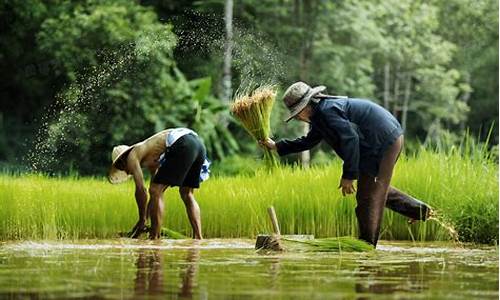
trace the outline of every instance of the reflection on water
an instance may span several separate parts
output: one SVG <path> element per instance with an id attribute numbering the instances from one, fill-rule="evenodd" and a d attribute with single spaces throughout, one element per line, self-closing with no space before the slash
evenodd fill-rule
<path id="1" fill-rule="evenodd" d="M 163 257 L 160 249 L 139 249 L 137 255 L 136 266 L 137 270 L 135 278 L 135 284 L 134 289 L 135 293 L 135 297 L 147 295 L 162 295 L 169 294 L 165 287 L 163 273 L 164 275 Z M 196 284 L 195 279 L 198 268 L 198 264 L 200 257 L 200 248 L 191 248 L 186 251 L 185 266 L 180 272 L 181 284 L 177 295 L 182 298 L 191 299 L 193 296 L 193 288 Z"/>
<path id="2" fill-rule="evenodd" d="M 187 251 L 186 260 L 187 265 L 183 272 L 181 276 L 182 280 L 182 284 L 179 292 L 179 296 L 185 298 L 192 298 L 193 294 L 193 289 L 195 286 L 196 282 L 195 280 L 198 269 L 198 262 L 200 258 L 200 252 L 198 248 L 194 248 Z"/>
<path id="3" fill-rule="evenodd" d="M 138 295 L 151 294 L 149 295 L 161 294 L 164 292 L 163 281 L 163 275 L 162 258 L 160 252 L 160 250 L 156 249 L 149 250 L 145 249 L 140 249 L 138 254 L 136 263 L 137 271 L 135 279 L 135 294 Z"/>
<path id="4" fill-rule="evenodd" d="M 357 294 L 363 295 L 384 294 L 394 294 L 398 292 L 404 292 L 414 294 L 420 294 L 429 288 L 421 273 L 423 270 L 422 265 L 416 262 L 408 262 L 406 266 L 408 270 L 404 273 L 407 273 L 406 280 L 402 282 L 394 279 L 402 276 L 404 272 L 396 265 L 392 268 L 386 269 L 379 266 L 360 266 L 358 274 L 356 278 L 355 290 Z M 370 299 L 370 296 L 366 297 L 361 296 L 357 299 Z"/>
<path id="5" fill-rule="evenodd" d="M 125 240 L 115 241 L 83 241 L 74 243 L 50 242 L 44 243 L 32 242 L 0 244 L 0 299 L 219 299 L 237 299 L 241 298 L 262 299 L 329 299 L 333 298 L 354 299 L 392 298 L 405 299 L 440 299 L 444 298 L 463 299 L 481 298 L 498 299 L 498 249 L 493 247 L 479 248 L 455 247 L 451 244 L 382 243 L 377 251 L 366 253 L 272 253 L 265 255 L 256 253 L 251 240 L 163 241 L 157 242 Z"/>

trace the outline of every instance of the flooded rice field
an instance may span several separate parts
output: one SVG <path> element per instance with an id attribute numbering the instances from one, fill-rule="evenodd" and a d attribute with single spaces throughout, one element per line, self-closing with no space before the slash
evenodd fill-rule
<path id="1" fill-rule="evenodd" d="M 498 248 L 487 246 L 458 246 L 448 243 L 381 242 L 377 250 L 367 253 L 330 253 L 306 252 L 258 253 L 254 250 L 254 240 L 207 240 L 200 242 L 189 240 L 164 240 L 156 242 L 121 239 L 117 240 L 97 240 L 49 242 L 8 242 L 0 244 L 0 299 L 236 299 L 398 299 L 498 299 Z"/>

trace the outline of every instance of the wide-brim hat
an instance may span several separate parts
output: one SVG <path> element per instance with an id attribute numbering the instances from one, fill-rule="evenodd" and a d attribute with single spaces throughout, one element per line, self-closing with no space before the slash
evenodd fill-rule
<path id="1" fill-rule="evenodd" d="M 108 179 L 110 183 L 115 184 L 121 183 L 127 181 L 131 176 L 126 172 L 117 168 L 116 163 L 130 152 L 133 148 L 133 146 L 120 145 L 114 147 L 111 155 L 112 163 L 110 169 L 108 173 Z"/>
<path id="2" fill-rule="evenodd" d="M 321 85 L 321 86 L 312 87 L 307 84 L 300 81 L 295 83 L 288 87 L 283 96 L 283 100 L 290 112 L 288 117 L 283 121 L 287 122 L 293 118 L 305 108 L 313 96 L 326 90 L 326 87 Z"/>

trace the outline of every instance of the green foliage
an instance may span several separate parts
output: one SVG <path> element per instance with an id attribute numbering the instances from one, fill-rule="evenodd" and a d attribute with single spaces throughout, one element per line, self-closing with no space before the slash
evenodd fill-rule
<path id="1" fill-rule="evenodd" d="M 259 159 L 247 156 L 237 155 L 233 155 L 225 158 L 221 160 L 215 161 L 211 166 L 211 171 L 212 175 L 217 176 L 225 176 L 248 175 L 252 175 L 256 173 L 259 169 L 263 167 L 262 161 Z"/>
<path id="2" fill-rule="evenodd" d="M 139 5 L 125 1 L 119 3 L 114 1 L 91 1 L 83 5 L 77 5 L 73 10 L 65 11 L 56 17 L 45 20 L 38 36 L 41 49 L 51 54 L 64 68 L 71 84 L 65 91 L 60 94 L 54 116 L 47 116 L 45 132 L 39 133 L 33 157 L 38 158 L 42 156 L 42 160 L 34 162 L 43 170 L 56 171 L 67 169 L 69 165 L 75 165 L 82 173 L 103 172 L 111 145 L 118 143 L 132 143 L 146 137 L 145 132 L 154 133 L 155 115 L 151 110 L 159 110 L 164 113 L 170 109 L 172 103 L 164 100 L 175 97 L 176 81 L 174 71 L 175 64 L 172 58 L 172 50 L 176 42 L 170 26 L 157 23 L 155 14 Z"/>
<path id="3" fill-rule="evenodd" d="M 255 12 L 249 20 L 258 30 L 273 37 L 279 48 L 286 49 L 286 66 L 288 70 L 282 80 L 285 85 L 300 78 L 318 84 L 327 84 L 331 93 L 346 94 L 350 96 L 370 98 L 382 104 L 385 93 L 389 96 L 387 108 L 403 122 L 407 130 L 407 136 L 417 136 L 422 139 L 437 138 L 450 132 L 461 135 L 466 121 L 477 124 L 473 113 L 468 119 L 469 105 L 477 107 L 482 102 L 491 104 L 489 117 L 485 118 L 490 121 L 497 118 L 497 109 L 493 107 L 498 100 L 498 88 L 489 88 L 490 96 L 482 97 L 471 88 L 474 80 L 490 80 L 491 84 L 480 85 L 493 87 L 497 86 L 498 52 L 497 5 L 494 1 L 473 1 L 457 0 L 452 2 L 390 1 L 293 2 L 286 1 L 279 4 L 269 1 L 264 5 L 255 7 Z M 486 71 L 470 80 L 470 67 L 482 60 L 477 57 L 489 58 L 488 63 L 480 69 Z M 487 25 L 477 15 L 486 14 L 493 22 Z M 389 66 L 388 89 L 385 85 L 384 67 Z M 313 42 L 313 51 L 308 51 L 308 42 Z M 273 26 L 278 22 L 292 28 Z M 254 1 L 247 1 L 247 5 L 254 5 Z M 482 51 L 488 45 L 487 52 Z M 470 55 L 464 58 L 464 52 Z M 308 14 L 307 5 L 311 6 Z"/>
<path id="4" fill-rule="evenodd" d="M 187 239 L 188 237 L 180 233 L 170 229 L 163 227 L 161 230 L 161 236 L 163 236 L 169 239 Z"/>
<path id="5" fill-rule="evenodd" d="M 38 157 L 37 166 L 45 165 L 49 171 L 66 172 L 71 168 L 84 174 L 101 174 L 109 161 L 108 148 L 117 143 L 134 143 L 163 128 L 174 126 L 191 126 L 202 136 L 212 159 L 221 159 L 228 155 L 258 153 L 256 145 L 228 115 L 228 107 L 221 104 L 213 95 L 221 94 L 222 60 L 225 33 L 223 15 L 224 1 L 131 1 L 121 0 L 61 1 L 8 0 L 0 2 L 0 69 L 9 71 L 0 73 L 0 159 L 10 165 L 20 165 L 30 148 L 32 157 Z M 282 88 L 297 80 L 327 85 L 328 92 L 371 99 L 386 106 L 405 126 L 407 138 L 420 140 L 430 145 L 459 141 L 468 127 L 484 141 L 490 128 L 494 124 L 490 145 L 498 144 L 498 37 L 498 1 L 488 0 L 412 1 L 408 0 L 362 1 L 345 0 L 339 1 L 243 0 L 234 2 L 234 24 L 232 74 L 234 91 L 266 83 L 276 84 Z M 276 136 L 293 136 L 303 133 L 300 124 L 282 124 L 285 108 L 280 102 L 274 107 L 271 125 Z M 49 131 L 48 135 L 38 131 L 39 126 Z M 32 140 L 38 141 L 38 147 L 31 147 Z"/>
<path id="6" fill-rule="evenodd" d="M 489 143 L 498 144 L 498 56 L 498 1 L 490 0 L 477 1 L 471 0 L 452 0 L 437 2 L 439 9 L 439 32 L 443 37 L 457 45 L 457 50 L 453 58 L 453 65 L 460 70 L 471 87 L 470 91 L 462 95 L 463 100 L 471 107 L 467 123 L 474 133 L 479 132 L 485 137 L 492 123 L 496 120 L 493 137 Z"/>
<path id="7" fill-rule="evenodd" d="M 172 49 L 175 45 L 175 38 L 170 32 L 171 28 L 157 24 L 155 12 L 129 1 L 122 0 L 121 1 L 88 1 L 74 5 L 72 9 L 67 10 L 52 18 L 48 18 L 42 23 L 38 38 L 39 46 L 41 50 L 51 54 L 63 68 L 66 76 L 73 81 L 88 68 L 99 65 L 103 61 L 98 52 L 104 49 L 113 49 L 121 51 L 123 46 L 136 41 L 138 55 L 146 52 L 148 57 L 153 47 L 159 60 L 163 59 L 167 65 L 173 63 L 164 59 L 170 57 Z M 143 40 L 143 33 L 154 33 L 162 35 L 162 39 L 148 40 Z"/>
<path id="8" fill-rule="evenodd" d="M 271 174 L 264 171 L 251 175 L 241 175 L 233 177 L 215 177 L 204 183 L 195 195 L 201 208 L 204 237 L 254 237 L 260 233 L 272 232 L 266 210 L 272 204 L 275 208 L 283 234 L 312 234 L 319 237 L 357 236 L 357 222 L 354 211 L 356 204 L 354 197 L 342 197 L 337 188 L 341 173 L 341 162 L 335 160 L 330 166 L 314 167 L 307 170 L 287 168 L 280 168 Z M 0 239 L 106 238 L 131 229 L 137 220 L 137 210 L 134 198 L 134 184 L 110 185 L 105 179 L 79 178 L 48 178 L 36 175 L 22 176 L 4 176 L 0 176 Z M 438 153 L 423 149 L 414 157 L 402 156 L 397 164 L 392 185 L 429 204 L 457 230 L 461 240 L 466 242 L 493 243 L 498 242 L 498 165 L 481 155 L 465 156 L 456 150 Z M 381 230 L 381 239 L 411 240 L 450 240 L 448 232 L 433 220 L 408 226 L 406 218 L 386 210 Z M 164 197 L 166 206 L 164 226 L 187 235 L 191 232 L 184 205 L 180 199 L 177 189 L 168 189 Z"/>
<path id="9" fill-rule="evenodd" d="M 156 121 L 157 126 L 156 130 L 161 130 L 165 123 L 170 126 L 183 127 L 188 127 L 197 131 L 204 141 L 209 157 L 213 159 L 222 159 L 227 155 L 234 155 L 237 150 L 239 150 L 239 146 L 232 133 L 229 131 L 228 126 L 232 121 L 229 116 L 227 105 L 223 104 L 221 100 L 212 95 L 212 83 L 211 78 L 202 78 L 189 81 L 184 77 L 180 71 L 176 70 L 179 82 L 177 86 L 183 86 L 187 87 L 182 94 L 177 94 L 174 105 L 175 110 L 162 114 L 166 119 L 161 121 L 162 116 L 158 114 L 160 121 Z"/>
<path id="10" fill-rule="evenodd" d="M 238 150 L 238 145 L 227 128 L 220 121 L 227 113 L 227 109 L 211 93 L 211 78 L 188 80 L 176 66 L 172 53 L 177 41 L 171 26 L 158 23 L 153 12 L 139 5 L 126 1 L 91 1 L 83 5 L 78 5 L 72 10 L 45 21 L 39 34 L 40 47 L 54 56 L 64 67 L 71 84 L 60 96 L 55 117 L 47 116 L 47 125 L 44 132 L 39 135 L 31 159 L 36 168 L 44 171 L 63 172 L 71 165 L 84 174 L 103 172 L 107 168 L 109 151 L 116 144 L 135 143 L 161 130 L 171 127 L 190 127 L 197 131 L 204 140 L 210 157 L 219 158 Z"/>
<path id="11" fill-rule="evenodd" d="M 321 20 L 332 25 L 324 28 L 318 33 L 317 46 L 320 57 L 317 64 L 321 68 L 319 81 L 327 84 L 342 93 L 346 93 L 351 96 L 371 97 L 380 104 L 387 100 L 386 108 L 402 119 L 403 110 L 408 110 L 409 120 L 403 120 L 412 135 L 422 130 L 429 134 L 434 134 L 432 125 L 455 124 L 465 121 L 469 106 L 458 97 L 468 88 L 459 71 L 449 66 L 456 49 L 455 45 L 445 40 L 438 34 L 437 7 L 432 4 L 412 1 L 397 1 L 377 2 L 369 1 L 344 1 L 339 5 L 331 8 L 334 17 L 323 15 Z M 404 98 L 408 99 L 408 104 L 404 104 Z M 383 72 L 388 67 L 388 74 Z"/>

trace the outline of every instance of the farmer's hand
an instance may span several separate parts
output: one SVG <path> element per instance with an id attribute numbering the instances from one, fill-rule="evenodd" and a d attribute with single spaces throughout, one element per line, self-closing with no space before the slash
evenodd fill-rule
<path id="1" fill-rule="evenodd" d="M 429 207 L 427 210 L 425 218 L 422 218 L 421 221 L 424 221 L 429 220 L 429 219 L 434 217 L 436 213 L 435 214 L 434 210 Z M 408 220 L 408 224 L 414 224 L 420 220 L 415 219 L 411 218 Z"/>
<path id="2" fill-rule="evenodd" d="M 272 139 L 268 138 L 265 140 L 261 140 L 259 141 L 259 145 L 266 148 L 270 150 L 275 150 L 277 149 L 276 144 Z"/>
<path id="3" fill-rule="evenodd" d="M 343 189 L 342 190 L 343 197 L 344 196 L 346 196 L 346 194 L 351 194 L 355 192 L 356 191 L 353 185 L 354 180 L 347 179 L 343 178 L 342 177 L 340 183 L 339 188 Z"/>
<path id="4" fill-rule="evenodd" d="M 141 234 L 146 232 L 150 229 L 146 226 L 144 221 L 139 220 L 128 235 L 132 238 L 139 238 L 139 237 Z"/>

